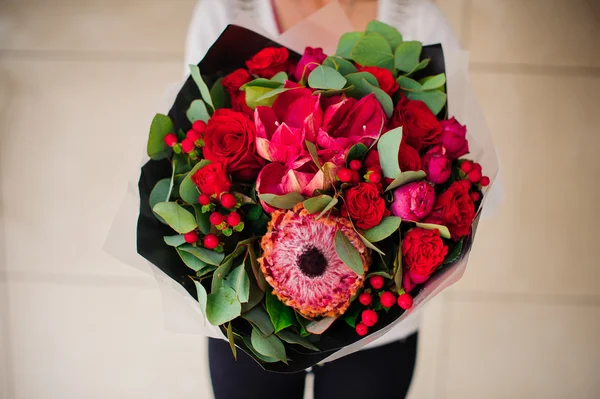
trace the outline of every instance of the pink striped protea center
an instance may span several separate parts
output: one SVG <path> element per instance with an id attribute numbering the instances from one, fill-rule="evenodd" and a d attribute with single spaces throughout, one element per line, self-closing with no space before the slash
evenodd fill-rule
<path id="1" fill-rule="evenodd" d="M 335 235 L 338 230 L 342 231 L 360 254 L 366 272 L 370 262 L 369 252 L 347 219 L 335 216 L 316 218 L 317 214 L 310 214 L 300 205 L 289 211 L 275 211 L 269 224 L 269 230 L 262 239 L 261 244 L 263 254 L 259 261 L 267 282 L 273 287 L 273 294 L 288 306 L 292 307 L 305 317 L 312 319 L 316 317 L 333 317 L 343 314 L 348 307 L 352 298 L 364 283 L 364 273 L 360 276 L 346 266 L 336 253 L 335 246 Z"/>

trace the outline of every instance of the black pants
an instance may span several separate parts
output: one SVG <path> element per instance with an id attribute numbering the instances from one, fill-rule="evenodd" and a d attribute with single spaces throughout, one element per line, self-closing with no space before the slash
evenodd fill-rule
<path id="1" fill-rule="evenodd" d="M 410 385 L 415 365 L 417 342 L 417 333 L 404 340 L 367 350 L 363 350 L 326 364 L 312 368 L 315 377 L 314 384 L 314 399 L 349 399 L 358 398 L 362 399 L 376 397 L 400 399 L 405 397 Z M 243 352 L 238 349 L 238 360 L 234 360 L 228 343 L 223 340 L 209 339 L 209 356 L 211 379 L 216 399 L 258 398 L 263 399 L 302 399 L 306 372 L 283 374 L 264 371 L 255 361 Z"/>

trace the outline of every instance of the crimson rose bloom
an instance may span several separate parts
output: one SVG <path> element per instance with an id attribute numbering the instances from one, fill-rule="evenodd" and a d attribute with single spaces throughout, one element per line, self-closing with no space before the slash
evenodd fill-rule
<path id="1" fill-rule="evenodd" d="M 289 53 L 286 47 L 277 48 L 275 47 L 268 47 L 263 49 L 253 56 L 250 60 L 246 61 L 246 65 L 251 73 L 260 77 L 269 79 L 279 72 L 287 71 Z"/>
<path id="2" fill-rule="evenodd" d="M 327 55 L 323 53 L 323 48 L 318 48 L 306 47 L 302 56 L 298 63 L 294 69 L 293 77 L 298 81 L 300 81 L 304 75 L 307 78 L 310 73 L 327 58 Z"/>
<path id="3" fill-rule="evenodd" d="M 211 163 L 199 169 L 191 178 L 192 180 L 198 187 L 201 193 L 210 196 L 214 195 L 219 196 L 221 193 L 230 191 L 231 183 L 227 175 L 225 166 L 220 163 Z"/>
<path id="4" fill-rule="evenodd" d="M 404 96 L 396 106 L 390 122 L 390 128 L 403 127 L 403 136 L 408 144 L 418 151 L 425 147 L 438 143 L 442 128 L 440 123 L 435 116 L 424 102 L 417 100 L 409 100 Z"/>
<path id="5" fill-rule="evenodd" d="M 384 199 L 380 195 L 378 187 L 370 183 L 360 183 L 345 193 L 346 207 L 346 211 L 352 220 L 355 222 L 356 226 L 362 229 L 369 229 L 378 225 L 386 214 L 390 214 L 386 208 Z"/>
<path id="6" fill-rule="evenodd" d="M 399 155 L 398 160 L 401 171 L 417 171 L 422 169 L 421 158 L 418 152 L 408 144 L 402 139 L 399 151 Z"/>
<path id="7" fill-rule="evenodd" d="M 203 154 L 204 158 L 216 163 L 220 162 L 224 164 L 229 172 L 235 177 L 245 180 L 252 180 L 256 178 L 264 162 L 261 158 L 256 155 L 255 146 L 255 125 L 245 114 L 227 109 L 220 109 L 215 111 L 212 117 L 209 121 L 204 135 L 205 145 L 203 148 Z"/>
<path id="8" fill-rule="evenodd" d="M 251 81 L 252 77 L 246 69 L 239 68 L 223 78 L 221 82 L 222 85 L 226 90 L 231 97 L 237 93 L 241 86 Z"/>
<path id="9" fill-rule="evenodd" d="M 359 71 L 367 72 L 372 74 L 376 79 L 379 84 L 380 88 L 389 95 L 391 96 L 399 90 L 399 85 L 394 78 L 391 72 L 387 69 L 379 67 L 373 66 L 364 66 L 359 69 Z"/>
<path id="10" fill-rule="evenodd" d="M 421 228 L 413 228 L 407 232 L 402 241 L 402 257 L 405 273 L 403 280 L 404 289 L 408 292 L 417 284 L 424 283 L 443 262 L 448 252 L 448 248 L 443 242 L 438 229 L 429 230 Z"/>
<path id="11" fill-rule="evenodd" d="M 445 225 L 450 231 L 452 238 L 458 239 L 468 234 L 475 215 L 474 204 L 469 194 L 468 184 L 464 184 L 460 181 L 455 181 L 447 190 L 437 197 L 432 214 L 423 221 L 426 222 L 431 222 Z"/>

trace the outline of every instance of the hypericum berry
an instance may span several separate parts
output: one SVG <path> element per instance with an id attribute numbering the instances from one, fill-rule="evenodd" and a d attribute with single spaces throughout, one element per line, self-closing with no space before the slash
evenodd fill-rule
<path id="1" fill-rule="evenodd" d="M 352 170 L 352 183 L 356 183 L 355 184 L 360 182 L 360 175 L 358 171 Z"/>
<path id="2" fill-rule="evenodd" d="M 380 182 L 382 178 L 381 173 L 377 171 L 374 171 L 368 174 L 368 179 L 370 183 L 374 183 L 376 184 Z"/>
<path id="3" fill-rule="evenodd" d="M 361 336 L 365 336 L 368 332 L 368 328 L 365 324 L 361 323 L 358 323 L 355 328 L 358 335 Z"/>
<path id="4" fill-rule="evenodd" d="M 197 231 L 191 231 L 185 234 L 184 235 L 184 240 L 188 243 L 193 243 L 197 242 L 199 238 L 197 233 L 195 232 Z"/>
<path id="5" fill-rule="evenodd" d="M 481 198 L 480 192 L 474 191 L 470 193 L 470 196 L 474 203 L 480 200 Z"/>
<path id="6" fill-rule="evenodd" d="M 210 204 L 211 202 L 211 200 L 209 196 L 205 194 L 200 194 L 198 201 L 201 205 L 205 206 Z"/>
<path id="7" fill-rule="evenodd" d="M 228 225 L 234 227 L 241 223 L 241 217 L 239 213 L 235 212 L 232 212 L 228 215 L 226 220 Z"/>
<path id="8" fill-rule="evenodd" d="M 376 324 L 378 320 L 378 316 L 376 312 L 375 311 L 370 309 L 367 309 L 362 312 L 361 317 L 362 323 L 364 323 L 367 327 L 371 327 L 375 325 Z"/>
<path id="9" fill-rule="evenodd" d="M 167 146 L 172 147 L 178 142 L 178 140 L 177 136 L 173 133 L 169 133 L 164 137 L 164 141 Z"/>
<path id="10" fill-rule="evenodd" d="M 353 174 L 351 169 L 345 168 L 343 168 L 339 170 L 337 175 L 339 180 L 344 183 L 348 183 L 352 181 Z"/>
<path id="11" fill-rule="evenodd" d="M 385 292 L 380 296 L 380 301 L 383 307 L 388 308 L 392 307 L 396 302 L 396 298 L 394 294 L 390 292 Z"/>
<path id="12" fill-rule="evenodd" d="M 470 172 L 469 172 L 467 176 L 470 182 L 475 183 L 479 182 L 482 177 L 481 171 L 477 170 L 478 169 L 474 169 Z"/>
<path id="13" fill-rule="evenodd" d="M 185 137 L 193 142 L 195 142 L 200 139 L 201 139 L 201 134 L 197 131 L 193 129 L 190 129 L 187 133 Z"/>
<path id="14" fill-rule="evenodd" d="M 397 302 L 399 307 L 405 310 L 409 309 L 412 307 L 413 303 L 413 299 L 409 294 L 405 293 L 401 295 L 400 295 Z"/>
<path id="15" fill-rule="evenodd" d="M 384 279 L 382 276 L 376 275 L 370 278 L 369 282 L 372 288 L 378 290 L 384 287 Z"/>
<path id="16" fill-rule="evenodd" d="M 204 242 L 204 247 L 208 249 L 214 249 L 218 247 L 219 245 L 219 240 L 217 236 L 213 234 L 209 234 L 204 237 L 203 244 Z"/>
<path id="17" fill-rule="evenodd" d="M 362 162 L 359 160 L 353 160 L 349 162 L 349 166 L 351 170 L 359 171 L 360 170 L 362 166 Z"/>
<path id="18" fill-rule="evenodd" d="M 460 169 L 465 173 L 469 173 L 473 168 L 473 164 L 472 162 L 467 160 L 468 161 L 463 161 L 460 166 Z"/>
<path id="19" fill-rule="evenodd" d="M 367 306 L 371 304 L 372 302 L 372 296 L 368 293 L 364 292 L 366 293 L 362 293 L 359 297 L 359 301 L 362 305 Z"/>
<path id="20" fill-rule="evenodd" d="M 202 133 L 203 133 L 206 128 L 206 124 L 205 122 L 201 120 L 196 120 L 192 125 L 192 129 L 196 131 L 201 134 Z"/>
<path id="21" fill-rule="evenodd" d="M 191 140 L 187 138 L 184 138 L 181 143 L 183 151 L 187 153 L 190 153 L 195 150 L 195 146 L 194 141 Z"/>
<path id="22" fill-rule="evenodd" d="M 223 214 L 222 216 L 219 212 L 214 212 L 210 215 L 209 219 L 211 224 L 217 226 L 224 222 Z"/>
<path id="23" fill-rule="evenodd" d="M 473 162 L 473 170 L 478 170 L 480 172 L 482 171 L 482 167 L 481 164 L 475 162 L 474 164 Z"/>
<path id="24" fill-rule="evenodd" d="M 483 187 L 485 187 L 489 185 L 490 184 L 490 180 L 488 176 L 484 176 L 480 178 L 479 184 Z"/>
<path id="25" fill-rule="evenodd" d="M 228 209 L 231 209 L 236 207 L 237 201 L 236 197 L 233 194 L 227 193 L 221 195 L 220 201 L 222 206 Z"/>

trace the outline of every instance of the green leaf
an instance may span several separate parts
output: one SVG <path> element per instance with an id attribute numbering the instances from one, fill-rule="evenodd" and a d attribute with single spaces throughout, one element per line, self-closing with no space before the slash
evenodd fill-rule
<path id="1" fill-rule="evenodd" d="M 370 84 L 367 80 L 363 79 L 363 86 L 371 92 L 374 93 L 375 97 L 380 103 L 385 113 L 387 118 L 391 118 L 394 109 L 394 105 L 392 100 L 390 96 L 384 91 L 377 86 Z"/>
<path id="2" fill-rule="evenodd" d="M 443 109 L 447 99 L 447 95 L 443 92 L 438 90 L 429 90 L 431 91 L 417 92 L 409 92 L 405 93 L 408 98 L 412 100 L 419 100 L 424 102 L 430 109 L 435 116 Z"/>
<path id="3" fill-rule="evenodd" d="M 392 52 L 392 48 L 384 36 L 378 33 L 369 33 L 362 37 L 354 47 L 351 54 L 352 59 L 359 64 L 365 66 L 375 66 L 384 68 L 394 72 L 394 55 Z"/>
<path id="4" fill-rule="evenodd" d="M 245 89 L 245 93 L 246 103 L 252 110 L 259 106 L 267 106 L 271 107 L 274 102 L 276 98 L 272 96 L 269 96 L 261 100 L 265 95 L 273 90 L 272 88 L 268 88 L 255 86 L 250 86 Z"/>
<path id="5" fill-rule="evenodd" d="M 245 205 L 244 209 L 246 216 L 250 221 L 254 221 L 258 220 L 263 213 L 264 212 L 261 206 L 257 204 L 251 204 L 246 206 Z"/>
<path id="6" fill-rule="evenodd" d="M 281 71 L 281 72 L 276 73 L 270 80 L 276 82 L 283 84 L 284 84 L 287 79 L 288 81 L 288 76 L 286 72 Z"/>
<path id="7" fill-rule="evenodd" d="M 366 246 L 371 249 L 383 256 L 385 256 L 385 253 L 382 251 L 376 246 L 368 240 L 362 235 L 355 230 L 357 234 L 358 234 L 362 241 L 365 245 Z"/>
<path id="8" fill-rule="evenodd" d="M 334 199 L 328 195 L 318 195 L 320 196 L 313 197 L 305 200 L 303 203 L 304 208 L 311 214 L 323 211 L 324 208 Z"/>
<path id="9" fill-rule="evenodd" d="M 315 144 L 307 140 L 305 140 L 305 144 L 310 155 L 312 160 L 321 171 L 323 168 L 318 157 L 318 153 Z"/>
<path id="10" fill-rule="evenodd" d="M 405 91 L 412 92 L 419 92 L 423 90 L 423 89 L 422 85 L 418 82 L 408 77 L 404 76 L 399 76 L 397 80 L 398 83 L 401 89 Z"/>
<path id="11" fill-rule="evenodd" d="M 415 222 L 416 226 L 422 228 L 429 230 L 435 230 L 435 229 L 439 230 L 440 234 L 440 236 L 444 238 L 448 239 L 452 238 L 448 228 L 446 226 L 434 224 L 432 223 L 427 223 Z"/>
<path id="12" fill-rule="evenodd" d="M 199 281 L 195 280 L 193 280 L 194 283 L 196 288 L 197 294 L 197 299 L 199 303 L 200 309 L 203 315 L 206 315 L 207 301 L 207 293 L 205 289 Z"/>
<path id="13" fill-rule="evenodd" d="M 358 306 L 353 306 L 343 315 L 344 319 L 344 320 L 350 327 L 355 328 L 356 326 L 356 321 L 362 309 Z"/>
<path id="14" fill-rule="evenodd" d="M 210 265 L 219 266 L 224 257 L 224 254 L 215 252 L 215 251 L 200 247 L 195 247 L 189 244 L 183 245 L 178 248 L 193 255 L 204 262 Z"/>
<path id="15" fill-rule="evenodd" d="M 257 284 L 261 291 L 264 292 L 266 291 L 268 284 L 260 268 L 259 262 L 258 262 L 253 245 L 248 245 L 248 252 L 251 263 L 251 267 Z"/>
<path id="16" fill-rule="evenodd" d="M 350 161 L 355 160 L 357 160 L 362 161 L 364 157 L 368 151 L 368 147 L 362 143 L 358 143 L 358 144 L 353 145 L 350 149 L 346 158 L 346 164 L 349 165 Z"/>
<path id="17" fill-rule="evenodd" d="M 252 326 L 260 331 L 262 335 L 266 336 L 270 335 L 274 333 L 275 329 L 271 320 L 267 312 L 260 306 L 257 306 L 240 316 L 250 322 Z"/>
<path id="18" fill-rule="evenodd" d="M 346 83 L 346 79 L 336 70 L 328 66 L 319 65 L 311 72 L 308 78 L 308 85 L 313 88 L 318 89 L 325 89 L 340 90 L 344 87 Z"/>
<path id="19" fill-rule="evenodd" d="M 207 296 L 206 317 L 211 324 L 216 326 L 221 325 L 238 317 L 241 313 L 241 304 L 237 299 L 235 291 L 229 287 L 224 286 L 219 288 L 217 291 L 212 293 Z"/>
<path id="20" fill-rule="evenodd" d="M 153 119 L 151 124 L 147 146 L 147 153 L 150 158 L 154 160 L 160 160 L 168 157 L 172 149 L 165 144 L 164 139 L 167 134 L 173 132 L 173 125 L 171 120 L 168 116 L 161 114 L 156 114 Z"/>
<path id="21" fill-rule="evenodd" d="M 402 248 L 401 241 L 400 239 L 398 246 L 396 257 L 394 260 L 394 268 L 393 270 L 394 274 L 393 278 L 398 292 L 402 289 L 403 285 L 403 276 L 402 253 Z"/>
<path id="22" fill-rule="evenodd" d="M 252 345 L 250 337 L 244 336 L 243 335 L 242 339 L 248 349 L 261 361 L 267 363 L 275 363 L 279 361 L 278 359 L 273 358 L 260 354 Z"/>
<path id="23" fill-rule="evenodd" d="M 223 86 L 222 87 L 222 82 L 223 78 L 219 78 L 213 85 L 211 89 L 210 93 L 213 103 L 214 109 L 226 108 L 228 103 L 229 96 L 227 92 Z"/>
<path id="24" fill-rule="evenodd" d="M 262 300 L 264 296 L 264 293 L 253 280 L 250 283 L 250 290 L 248 302 L 242 304 L 242 312 L 246 313 L 257 306 Z"/>
<path id="25" fill-rule="evenodd" d="M 219 290 L 224 284 L 225 279 L 229 272 L 232 266 L 232 261 L 224 261 L 215 271 L 211 283 L 211 292 L 215 292 Z"/>
<path id="26" fill-rule="evenodd" d="M 420 56 L 422 49 L 422 43 L 417 41 L 407 41 L 402 43 L 396 47 L 394 56 L 395 58 L 395 65 L 396 69 L 406 72 L 412 71 L 416 68 L 419 63 Z"/>
<path id="27" fill-rule="evenodd" d="M 236 293 L 238 299 L 240 303 L 244 303 L 248 302 L 249 298 L 250 282 L 249 278 L 245 270 L 244 264 L 243 263 L 237 267 L 233 270 L 229 274 L 226 279 L 226 285 L 230 286 Z"/>
<path id="28" fill-rule="evenodd" d="M 202 205 L 198 204 L 193 205 L 195 212 L 195 214 L 199 230 L 204 234 L 209 234 L 211 229 L 210 216 L 210 212 L 202 213 Z"/>
<path id="29" fill-rule="evenodd" d="M 192 176 L 199 170 L 212 162 L 207 160 L 203 160 L 198 162 L 186 176 L 180 185 L 179 190 L 179 195 L 182 200 L 190 204 L 197 204 L 198 202 L 199 192 L 197 187 L 192 180 Z"/>
<path id="30" fill-rule="evenodd" d="M 453 263 L 459 260 L 461 255 L 464 244 L 464 238 L 461 238 L 455 245 L 452 250 L 453 251 L 448 252 L 448 253 L 443 262 L 444 265 L 447 264 Z"/>
<path id="31" fill-rule="evenodd" d="M 209 266 L 209 265 L 191 254 L 182 250 L 178 247 L 176 248 L 177 252 L 182 260 L 186 265 L 188 267 L 193 270 L 197 273 L 206 270 Z"/>
<path id="32" fill-rule="evenodd" d="M 179 246 L 185 243 L 186 242 L 184 236 L 185 235 L 175 235 L 171 236 L 164 236 L 163 239 L 167 245 L 175 247 Z"/>
<path id="33" fill-rule="evenodd" d="M 422 180 L 426 177 L 426 173 L 421 170 L 419 171 L 409 171 L 401 172 L 390 184 L 385 191 L 389 191 L 406 184 L 416 181 Z"/>
<path id="34" fill-rule="evenodd" d="M 318 320 L 314 320 L 310 322 L 306 325 L 306 330 L 313 334 L 319 335 L 324 333 L 337 319 L 337 317 L 328 317 Z"/>
<path id="35" fill-rule="evenodd" d="M 158 181 L 152 190 L 149 196 L 149 204 L 151 209 L 153 209 L 155 205 L 160 202 L 164 202 L 170 200 L 167 197 L 170 187 L 170 178 L 165 178 Z M 162 222 L 166 224 L 166 222 L 164 219 L 154 212 L 155 216 Z"/>
<path id="36" fill-rule="evenodd" d="M 198 99 L 193 101 L 190 106 L 186 112 L 186 115 L 190 123 L 192 123 L 198 120 L 201 120 L 207 123 L 210 118 L 210 115 L 203 100 Z"/>
<path id="37" fill-rule="evenodd" d="M 349 86 L 355 87 L 347 92 L 351 97 L 360 99 L 370 93 L 369 88 L 365 86 L 364 82 L 365 80 L 372 85 L 378 87 L 378 82 L 376 78 L 370 73 L 366 72 L 358 72 L 345 75 Z"/>
<path id="38" fill-rule="evenodd" d="M 284 345 L 278 337 L 274 335 L 264 336 L 256 329 L 253 329 L 251 335 L 251 341 L 252 345 L 257 352 L 267 357 L 276 359 L 285 363 L 287 363 L 287 359 Z"/>
<path id="39" fill-rule="evenodd" d="M 293 87 L 287 88 L 283 87 L 279 87 L 271 90 L 267 92 L 260 97 L 255 101 L 260 102 L 264 100 L 268 99 L 286 91 L 297 89 L 302 87 Z"/>
<path id="40" fill-rule="evenodd" d="M 335 69 L 344 76 L 351 73 L 357 72 L 356 67 L 349 61 L 343 58 L 335 56 L 328 56 L 324 61 L 322 65 L 331 67 Z"/>
<path id="41" fill-rule="evenodd" d="M 276 334 L 280 339 L 288 343 L 292 344 L 296 344 L 304 347 L 311 350 L 315 351 L 319 351 L 319 348 L 314 345 L 309 341 L 298 334 L 289 329 L 285 329 Z"/>
<path id="42" fill-rule="evenodd" d="M 207 86 L 202 77 L 198 65 L 189 65 L 190 69 L 190 73 L 193 79 L 198 87 L 203 100 L 207 104 L 214 110 L 215 108 L 212 101 L 211 94 Z"/>
<path id="43" fill-rule="evenodd" d="M 233 331 L 232 323 L 230 322 L 229 321 L 227 328 L 227 336 L 229 343 L 231 349 L 235 360 L 237 360 L 237 352 L 235 344 L 235 339 Z"/>
<path id="44" fill-rule="evenodd" d="M 409 75 L 419 71 L 426 68 L 429 64 L 430 63 L 430 59 L 428 58 L 426 59 L 424 59 L 417 64 L 413 70 L 406 74 Z"/>
<path id="45" fill-rule="evenodd" d="M 258 78 L 251 81 L 249 82 L 240 87 L 240 90 L 246 90 L 250 87 L 270 88 L 271 89 L 277 88 L 282 86 L 283 84 L 284 83 L 277 80 L 271 80 L 263 78 Z"/>
<path id="46" fill-rule="evenodd" d="M 280 209 L 292 209 L 296 205 L 304 200 L 304 197 L 298 193 L 292 192 L 284 195 L 266 194 L 259 194 L 258 197 L 267 204 Z"/>
<path id="47" fill-rule="evenodd" d="M 266 308 L 268 313 L 275 328 L 275 333 L 276 333 L 290 326 L 295 324 L 295 319 L 294 312 L 292 308 L 287 306 L 280 301 L 276 296 L 271 293 L 266 293 Z"/>
<path id="48" fill-rule="evenodd" d="M 340 259 L 354 272 L 359 275 L 364 275 L 364 270 L 363 263 L 360 255 L 356 249 L 341 230 L 337 230 L 335 237 L 335 246 L 336 252 Z"/>
<path id="49" fill-rule="evenodd" d="M 373 20 L 368 23 L 366 30 L 366 34 L 373 33 L 378 33 L 384 36 L 390 45 L 393 50 L 402 42 L 402 36 L 399 31 L 395 28 L 382 22 L 375 20 Z"/>
<path id="50" fill-rule="evenodd" d="M 380 224 L 364 232 L 364 236 L 368 241 L 373 242 L 378 242 L 388 237 L 393 233 L 400 227 L 401 221 L 400 217 L 391 216 L 383 218 Z"/>
<path id="51" fill-rule="evenodd" d="M 352 52 L 357 44 L 364 36 L 364 32 L 348 32 L 343 34 L 340 38 L 336 51 L 336 55 L 340 57 L 348 59 L 352 59 Z"/>
<path id="52" fill-rule="evenodd" d="M 321 212 L 317 217 L 316 219 L 318 220 L 319 219 L 326 213 L 335 206 L 338 202 L 339 201 L 337 197 L 334 197 L 329 203 Z"/>
<path id="53" fill-rule="evenodd" d="M 399 149 L 402 138 L 402 127 L 398 127 L 387 132 L 380 137 L 377 144 L 380 159 L 380 163 L 384 176 L 388 178 L 394 178 L 401 172 L 398 160 Z"/>
<path id="54" fill-rule="evenodd" d="M 160 202 L 153 207 L 153 211 L 162 217 L 166 221 L 168 225 L 180 234 L 184 234 L 193 230 L 197 227 L 195 217 L 181 206 L 174 202 Z"/>
<path id="55" fill-rule="evenodd" d="M 440 74 L 432 76 L 424 77 L 426 78 L 421 79 L 419 83 L 422 85 L 422 90 L 426 91 L 428 90 L 432 90 L 440 88 L 446 83 L 446 77 L 444 73 L 440 73 Z"/>

